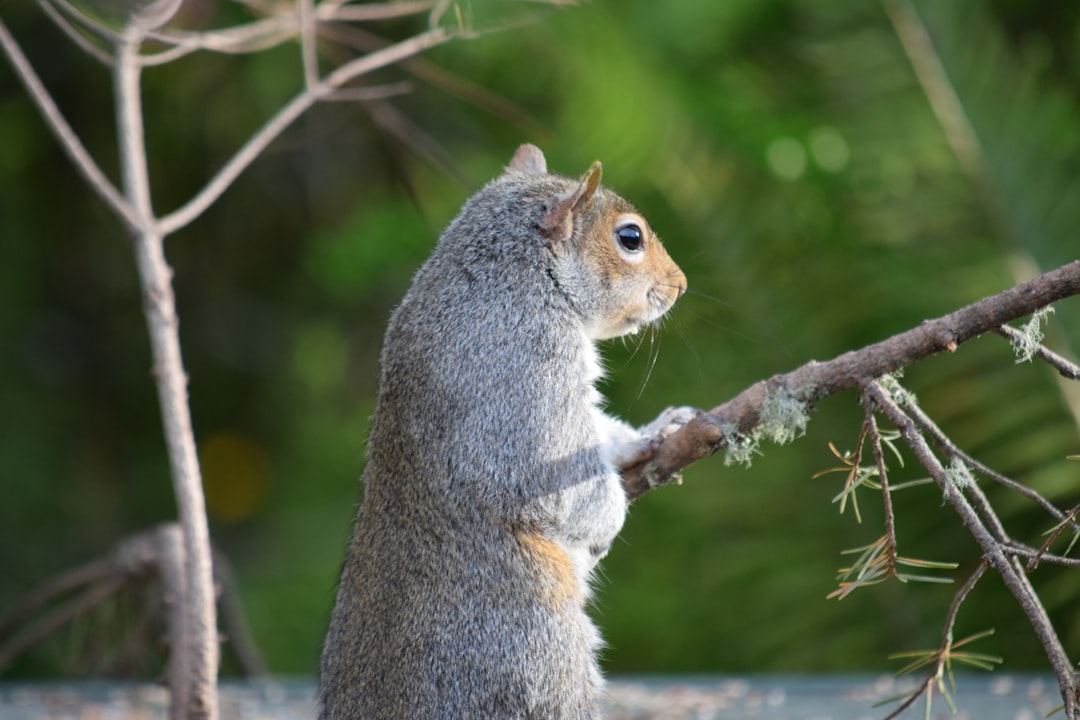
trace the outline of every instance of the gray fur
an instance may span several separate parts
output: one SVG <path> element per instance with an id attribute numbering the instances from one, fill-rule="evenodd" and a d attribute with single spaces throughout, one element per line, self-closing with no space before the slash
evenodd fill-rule
<path id="1" fill-rule="evenodd" d="M 622 527 L 627 501 L 605 445 L 611 435 L 598 420 L 591 344 L 582 329 L 603 304 L 602 283 L 588 282 L 574 253 L 586 215 L 573 217 L 574 235 L 561 245 L 537 231 L 552 198 L 576 188 L 577 180 L 541 173 L 543 157 L 520 152 L 528 167 L 507 172 L 471 198 L 443 236 L 390 321 L 381 358 L 382 375 L 363 479 L 365 493 L 350 543 L 323 652 L 320 679 L 320 717 L 326 720 L 371 718 L 584 719 L 598 716 L 603 683 L 594 657 L 600 639 L 584 611 L 589 573 Z M 569 593 L 522 537 L 548 540 L 571 558 L 580 593 Z M 596 202 L 631 207 L 601 187 Z"/>

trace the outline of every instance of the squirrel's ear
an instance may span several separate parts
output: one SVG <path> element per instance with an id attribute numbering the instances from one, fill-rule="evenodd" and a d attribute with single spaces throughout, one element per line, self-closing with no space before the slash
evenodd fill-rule
<path id="1" fill-rule="evenodd" d="M 545 208 L 540 224 L 541 231 L 546 237 L 565 239 L 569 237 L 572 232 L 572 213 L 589 202 L 595 194 L 601 182 L 602 166 L 600 162 L 596 160 L 591 166 L 575 189 L 555 196 L 545 204 Z"/>
<path id="2" fill-rule="evenodd" d="M 507 171 L 514 171 L 529 174 L 533 174 L 542 175 L 547 173 L 546 160 L 541 150 L 533 144 L 523 144 L 517 150 L 507 168 Z"/>

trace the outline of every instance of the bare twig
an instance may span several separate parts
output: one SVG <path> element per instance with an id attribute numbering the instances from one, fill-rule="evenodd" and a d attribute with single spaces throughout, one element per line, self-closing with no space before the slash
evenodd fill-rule
<path id="1" fill-rule="evenodd" d="M 950 456 L 959 458 L 974 470 L 997 483 L 1033 501 L 1056 519 L 1061 520 L 1065 517 L 1065 513 L 1050 502 L 1039 493 L 991 468 L 973 457 L 957 446 L 918 405 L 907 408 L 908 414 L 916 424 L 926 432 L 940 449 Z M 998 538 L 1003 540 L 1007 537 L 1002 528 Z"/>
<path id="2" fill-rule="evenodd" d="M 420 56 L 413 56 L 399 63 L 400 68 L 443 92 L 458 98 L 522 128 L 535 135 L 543 135 L 547 131 L 532 115 L 506 98 L 476 83 L 452 73 Z M 370 52 L 388 46 L 390 42 L 360 27 L 340 24 L 329 24 L 320 27 L 320 35 L 362 52 Z"/>
<path id="3" fill-rule="evenodd" d="M 376 125 L 392 136 L 419 156 L 424 158 L 441 169 L 449 176 L 464 183 L 461 173 L 447 153 L 440 144 L 406 115 L 388 102 L 374 102 L 366 104 L 365 108 Z"/>
<path id="4" fill-rule="evenodd" d="M 125 585 L 155 572 L 162 578 L 166 590 L 164 594 L 167 603 L 172 602 L 178 610 L 182 610 L 184 594 L 184 571 L 181 562 L 183 552 L 180 528 L 174 524 L 168 524 L 127 538 L 120 542 L 106 555 L 47 581 L 31 592 L 0 620 L 0 670 L 8 666 L 12 660 L 66 624 L 104 602 Z M 77 595 L 53 610 L 46 612 L 48 605 L 68 593 Z M 183 624 L 177 626 L 170 616 L 169 626 L 174 637 L 183 630 Z M 178 550 L 171 553 L 177 560 L 169 564 L 170 550 L 173 546 Z M 32 622 L 27 621 L 40 612 L 43 616 Z M 182 655 L 183 642 L 179 651 L 172 656 Z"/>
<path id="5" fill-rule="evenodd" d="M 163 64 L 200 50 L 232 54 L 245 54 L 258 52 L 276 46 L 297 36 L 306 24 L 300 14 L 305 12 L 302 4 L 297 13 L 281 10 L 267 11 L 273 14 L 245 24 L 216 30 L 195 32 L 173 29 L 146 33 L 146 39 L 169 46 L 168 50 L 142 56 L 142 63 L 147 66 Z M 311 21 L 306 25 L 318 34 L 323 34 L 322 24 L 402 17 L 426 12 L 433 4 L 429 2 L 409 2 L 342 6 L 338 3 L 323 2 L 316 5 L 308 11 Z M 315 49 L 314 35 L 309 35 L 305 47 Z M 306 67 L 314 67 L 313 58 L 308 57 L 304 62 Z M 305 55 L 312 50 L 304 50 Z"/>
<path id="6" fill-rule="evenodd" d="M 404 81 L 382 85 L 362 87 L 349 87 L 336 90 L 325 97 L 323 101 L 356 102 L 369 102 L 382 100 L 410 93 L 413 89 L 411 83 Z"/>
<path id="7" fill-rule="evenodd" d="M 316 40 L 316 19 L 313 0 L 297 0 L 297 8 L 300 33 L 301 60 L 305 85 L 306 90 L 310 90 L 319 84 L 319 73 Z"/>
<path id="8" fill-rule="evenodd" d="M 838 392 L 856 387 L 864 381 L 891 373 L 942 351 L 953 351 L 961 344 L 997 328 L 1007 322 L 1028 315 L 1062 298 L 1080 294 L 1080 260 L 1074 262 L 938 319 L 927 321 L 913 329 L 859 350 L 846 353 L 826 362 L 813 361 L 791 372 L 758 382 L 729 401 L 699 416 L 663 441 L 652 458 L 636 466 L 623 469 L 623 484 L 630 499 L 636 499 L 650 490 L 667 484 L 682 468 L 726 446 L 725 427 L 747 433 L 759 423 L 762 404 L 767 394 L 783 390 L 808 404 Z"/>
<path id="9" fill-rule="evenodd" d="M 1049 548 L 1060 536 L 1067 526 L 1073 526 L 1075 529 L 1075 520 L 1080 509 L 1080 504 L 1069 510 L 1061 522 L 1049 532 L 1047 538 L 1034 556 L 1030 558 L 1026 568 L 1027 572 L 1031 572 L 1036 569 L 1040 561 L 1046 558 L 1049 552 Z"/>
<path id="10" fill-rule="evenodd" d="M 0 19 L 0 44 L 30 96 L 40 110 L 48 127 L 59 141 L 60 145 L 89 185 L 130 228 L 137 228 L 139 222 L 133 209 L 104 174 L 85 148 L 68 123 L 18 45 L 8 31 L 6 25 Z"/>
<path id="11" fill-rule="evenodd" d="M 1080 567 L 1080 558 L 1069 558 L 1047 552 L 1042 548 L 1037 549 L 1014 541 L 1005 546 L 1008 553 L 1020 557 L 1026 558 L 1030 561 L 1026 567 L 1028 571 L 1034 570 L 1038 563 L 1044 562 L 1069 567 Z M 1032 565 L 1033 561 L 1036 565 Z"/>
<path id="12" fill-rule="evenodd" d="M 870 397 L 864 387 L 863 394 L 863 401 L 865 417 L 864 424 L 872 448 L 881 486 L 886 534 L 886 549 L 888 561 L 888 576 L 892 577 L 896 575 L 897 544 L 895 524 L 895 518 L 887 473 L 884 459 L 881 436 L 879 432 Z"/>
<path id="13" fill-rule="evenodd" d="M 170 686 L 175 694 L 170 717 L 179 720 L 186 717 L 187 678 L 190 672 L 191 659 L 186 640 L 187 626 L 187 589 L 183 532 L 178 523 L 168 523 L 123 539 L 108 554 L 48 580 L 30 592 L 0 618 L 0 671 L 9 666 L 13 660 L 71 621 L 88 612 L 128 586 L 154 579 L 160 582 L 161 613 L 168 632 Z M 221 619 L 227 644 L 247 677 L 265 676 L 265 664 L 249 628 L 229 562 L 224 555 L 213 550 L 214 582 L 221 587 L 219 598 Z M 132 655 L 147 643 L 148 636 L 144 633 L 134 635 L 128 654 Z M 48 607 L 70 593 L 74 597 L 52 609 Z"/>
<path id="14" fill-rule="evenodd" d="M 110 558 L 103 558 L 76 567 L 52 578 L 24 596 L 0 618 L 0 639 L 10 635 L 30 617 L 55 598 L 70 592 L 83 585 L 102 580 L 115 572 L 115 564 Z M 4 662 L 0 661 L 0 668 L 4 667 Z"/>
<path id="15" fill-rule="evenodd" d="M 1034 348 L 1034 355 L 1055 369 L 1062 377 L 1072 380 L 1080 380 L 1080 366 L 1039 344 Z M 1022 340 L 1022 334 L 1014 328 L 1007 325 L 1003 325 L 994 331 L 1011 341 L 1014 345 Z"/>
<path id="16" fill-rule="evenodd" d="M 216 581 L 220 588 L 219 600 L 221 621 L 228 645 L 246 677 L 264 677 L 267 673 L 264 660 L 252 633 L 240 600 L 236 582 L 229 562 L 223 554 L 214 552 L 214 573 Z"/>
<path id="17" fill-rule="evenodd" d="M 77 46 L 107 67 L 112 67 L 112 57 L 103 49 L 92 42 L 71 23 L 65 15 L 55 8 L 52 3 L 47 0 L 39 0 L 39 5 L 45 13 L 64 33 Z"/>
<path id="18" fill-rule="evenodd" d="M 985 559 L 980 561 L 973 572 L 961 587 L 956 592 L 947 612 L 943 630 L 943 637 L 933 671 L 929 673 L 922 685 L 900 705 L 891 712 L 884 720 L 893 720 L 898 717 L 921 697 L 931 693 L 935 683 L 940 684 L 953 646 L 953 631 L 960 607 L 987 569 L 988 564 Z"/>
<path id="19" fill-rule="evenodd" d="M 201 50 L 226 54 L 245 54 L 258 52 L 278 45 L 295 37 L 298 31 L 296 16 L 280 13 L 248 23 L 212 31 L 193 32 L 173 29 L 148 33 L 146 39 L 169 46 L 170 49 L 142 56 L 141 61 L 144 66 L 160 65 Z"/>
<path id="20" fill-rule="evenodd" d="M 338 0 L 331 2 L 321 2 L 316 9 L 316 13 L 319 20 L 324 21 L 334 20 L 341 21 L 366 21 L 391 19 L 420 14 L 430 11 L 436 4 L 430 0 L 393 2 L 383 3 L 370 3 L 355 5 L 345 5 Z"/>
<path id="21" fill-rule="evenodd" d="M 0 648 L 0 672 L 8 667 L 14 659 L 30 648 L 40 643 L 63 626 L 100 605 L 102 601 L 116 593 L 126 583 L 126 578 L 114 575 L 94 581 L 89 590 L 65 603 L 29 625 L 11 641 Z"/>
<path id="22" fill-rule="evenodd" d="M 385 49 L 356 59 L 334 70 L 315 86 L 300 93 L 264 125 L 187 204 L 161 219 L 158 228 L 162 234 L 170 234 L 190 223 L 209 207 L 225 190 L 262 152 L 275 138 L 304 112 L 321 99 L 355 78 L 379 68 L 394 64 L 405 58 L 446 42 L 454 36 L 442 28 L 436 28 Z"/>
<path id="23" fill-rule="evenodd" d="M 84 28 L 90 33 L 113 45 L 120 41 L 122 35 L 98 20 L 67 0 L 39 0 L 39 4 L 43 5 L 47 3 L 55 6 L 57 10 L 70 17 L 72 22 Z"/>

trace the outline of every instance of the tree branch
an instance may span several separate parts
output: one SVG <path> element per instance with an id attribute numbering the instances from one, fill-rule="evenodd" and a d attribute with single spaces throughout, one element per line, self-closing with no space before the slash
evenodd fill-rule
<path id="1" fill-rule="evenodd" d="M 59 142 L 61 147 L 90 186 L 121 219 L 131 228 L 138 228 L 138 220 L 134 211 L 92 158 L 67 121 L 5 25 L 0 18 L 0 44 L 31 98 L 38 107 L 47 125 Z"/>
<path id="2" fill-rule="evenodd" d="M 1033 355 L 1052 367 L 1064 378 L 1071 380 L 1080 380 L 1080 366 L 1039 344 L 1034 349 Z M 1014 328 L 1007 325 L 1003 325 L 994 331 L 1009 340 L 1015 346 L 1022 341 L 1023 335 Z"/>
<path id="3" fill-rule="evenodd" d="M 159 229 L 162 234 L 168 235 L 187 225 L 205 211 L 263 151 L 276 138 L 304 112 L 324 97 L 358 76 L 398 62 L 403 59 L 446 42 L 455 36 L 443 28 L 434 28 L 410 39 L 346 63 L 329 74 L 319 83 L 302 91 L 263 126 L 187 204 L 161 219 Z"/>
<path id="4" fill-rule="evenodd" d="M 670 483 L 680 470 L 724 447 L 728 441 L 725 431 L 749 432 L 759 424 L 763 402 L 767 395 L 783 391 L 809 405 L 827 396 L 855 387 L 868 380 L 891 373 L 942 351 L 954 351 L 960 344 L 998 328 L 1008 322 L 1028 315 L 1058 300 L 1080 293 L 1080 261 L 1075 261 L 1027 282 L 937 319 L 926 321 L 915 328 L 863 349 L 846 353 L 826 362 L 812 361 L 795 370 L 757 383 L 727 402 L 699 416 L 662 442 L 652 458 L 635 466 L 623 469 L 623 484 L 629 498 L 635 500 L 654 488 Z"/>
<path id="5" fill-rule="evenodd" d="M 929 673 L 921 686 L 883 720 L 893 720 L 899 717 L 921 696 L 927 695 L 927 715 L 929 715 L 929 699 L 935 683 L 943 688 L 943 674 L 949 663 L 949 656 L 953 647 L 953 632 L 961 605 L 984 574 L 988 566 L 987 560 L 982 559 L 962 586 L 956 592 L 947 612 L 940 647 L 933 672 Z"/>
<path id="6" fill-rule="evenodd" d="M 183 658 L 170 668 L 173 690 L 181 696 L 173 700 L 173 717 L 216 719 L 218 711 L 216 679 L 219 665 L 218 635 L 208 523 L 188 401 L 187 376 L 183 365 L 171 270 L 164 255 L 164 235 L 155 230 L 142 119 L 140 49 L 145 33 L 132 22 L 116 50 L 114 67 L 118 139 L 125 193 L 139 220 L 134 245 L 153 360 L 153 367 L 180 522 L 183 529 L 184 596 L 181 610 L 185 614 L 182 631 L 173 633 L 173 650 Z"/>
<path id="7" fill-rule="evenodd" d="M 917 425 L 897 403 L 876 383 L 866 386 L 877 407 L 901 433 L 905 442 L 941 489 L 947 502 L 951 505 L 983 551 L 985 559 L 997 572 L 1029 620 L 1055 672 L 1064 703 L 1066 720 L 1077 720 L 1077 680 L 1070 660 L 1039 597 L 1019 562 L 984 524 L 959 487 L 950 479 L 946 470 L 930 448 Z"/>
<path id="8" fill-rule="evenodd" d="M 986 465 L 961 449 L 944 433 L 922 409 L 917 406 L 908 407 L 907 413 L 912 419 L 933 441 L 939 448 L 952 457 L 958 457 L 974 470 L 997 483 L 1030 499 L 1059 521 L 1065 519 L 1066 513 L 1061 510 L 1037 492 Z M 999 540 L 1007 542 L 1008 538 L 1002 527 L 998 533 Z M 1080 529 L 1074 522 L 1073 528 Z"/>
<path id="9" fill-rule="evenodd" d="M 65 15 L 47 0 L 39 0 L 38 5 L 43 11 L 54 23 L 75 45 L 107 67 L 112 67 L 112 57 L 104 50 L 92 42 L 79 31 Z"/>

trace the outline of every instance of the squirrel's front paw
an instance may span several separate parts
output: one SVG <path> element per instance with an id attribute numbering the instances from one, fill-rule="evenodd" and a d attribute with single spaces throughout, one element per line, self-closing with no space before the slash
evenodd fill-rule
<path id="1" fill-rule="evenodd" d="M 609 447 L 609 458 L 617 467 L 628 468 L 648 460 L 654 455 L 661 442 L 702 412 L 694 407 L 668 407 L 652 422 L 638 429 L 634 439 L 622 442 L 613 447 Z"/>
<path id="2" fill-rule="evenodd" d="M 703 412 L 690 406 L 668 407 L 651 423 L 643 427 L 639 431 L 643 437 L 649 439 L 655 446 L 671 435 Z"/>

